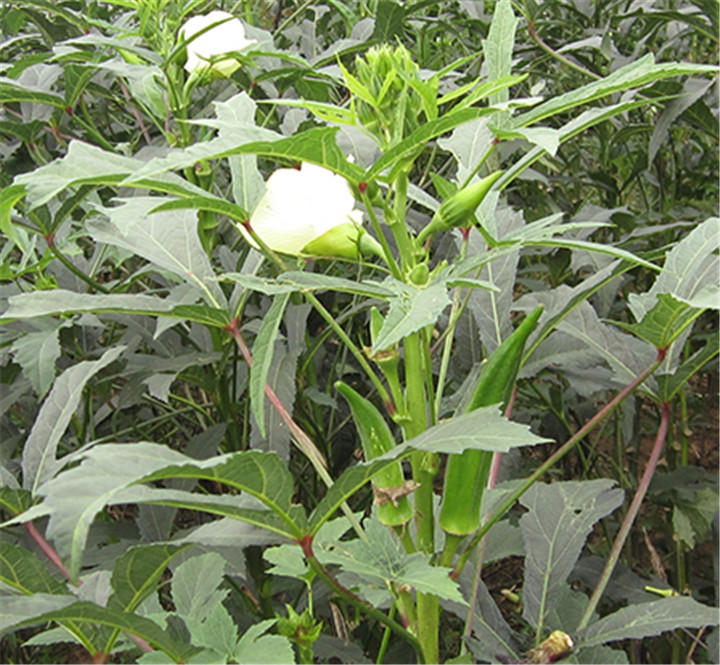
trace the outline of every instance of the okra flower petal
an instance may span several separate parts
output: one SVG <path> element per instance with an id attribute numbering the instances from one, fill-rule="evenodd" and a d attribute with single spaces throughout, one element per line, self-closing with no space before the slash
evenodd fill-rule
<path id="1" fill-rule="evenodd" d="M 225 11 L 216 10 L 204 15 L 198 15 L 191 18 L 180 28 L 180 34 L 187 42 L 187 60 L 184 66 L 187 71 L 200 74 L 206 71 L 213 71 L 223 76 L 229 76 L 239 68 L 240 64 L 233 58 L 222 59 L 212 64 L 208 62 L 212 57 L 240 50 L 245 47 L 255 43 L 255 40 L 246 40 L 244 27 L 240 20 Z M 196 37 L 199 32 L 214 24 L 218 24 Z"/>
<path id="2" fill-rule="evenodd" d="M 268 247 L 276 252 L 293 255 L 315 255 L 357 258 L 360 250 L 375 253 L 379 244 L 362 229 L 362 213 L 355 208 L 355 199 L 349 186 L 345 179 L 325 168 L 304 162 L 300 170 L 291 168 L 277 169 L 266 182 L 266 190 L 251 216 L 249 222 L 252 229 Z M 248 241 L 257 249 L 257 243 L 241 228 Z"/>

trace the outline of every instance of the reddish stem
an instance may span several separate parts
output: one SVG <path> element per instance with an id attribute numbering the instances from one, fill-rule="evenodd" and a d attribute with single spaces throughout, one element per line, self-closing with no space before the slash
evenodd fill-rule
<path id="1" fill-rule="evenodd" d="M 71 140 L 83 142 L 88 145 L 94 145 L 89 141 L 76 137 L 72 135 L 57 131 L 49 125 L 42 126 L 42 129 L 47 132 L 52 133 L 53 135 L 69 141 Z M 6 112 L 14 116 L 22 119 L 22 113 L 19 112 L 3 104 L 2 109 Z M 27 145 L 32 152 L 36 149 L 34 142 L 30 141 Z"/>
<path id="2" fill-rule="evenodd" d="M 487 486 L 488 489 L 494 489 L 496 484 L 502 457 L 502 453 L 498 451 L 494 452 L 488 479 Z M 510 419 L 516 398 L 517 392 L 517 385 L 515 385 L 513 389 L 504 414 L 505 418 Z"/>
<path id="3" fill-rule="evenodd" d="M 139 647 L 143 652 L 148 653 L 154 651 L 154 650 L 147 641 L 142 638 L 127 631 L 124 631 L 125 635 Z"/>
<path id="4" fill-rule="evenodd" d="M 72 581 L 72 577 L 68 568 L 62 562 L 58 554 L 37 529 L 32 521 L 23 523 L 23 525 L 29 535 L 57 569 L 61 571 L 68 581 Z M 81 585 L 83 581 L 79 581 L 77 586 Z"/>
<path id="5" fill-rule="evenodd" d="M 265 388 L 265 393 L 269 401 L 278 413 L 287 426 L 298 446 L 306 456 L 316 461 L 322 468 L 327 469 L 328 465 L 324 457 L 309 437 L 297 424 L 294 420 L 270 385 L 266 383 Z M 253 358 L 239 329 L 237 318 L 234 318 L 226 328 L 237 344 L 248 366 L 252 368 Z"/>
<path id="6" fill-rule="evenodd" d="M 584 628 L 588 623 L 601 597 L 605 590 L 619 558 L 631 528 L 636 518 L 653 477 L 665 443 L 669 426 L 670 416 L 669 402 L 662 402 L 661 407 L 661 419 L 651 454 L 630 506 L 617 534 L 599 581 L 590 599 L 576 630 Z"/>
<path id="7" fill-rule="evenodd" d="M 300 545 L 304 555 L 309 558 L 315 556 L 312 549 L 313 535 L 306 534 L 302 539 L 297 541 L 299 545 Z"/>
<path id="8" fill-rule="evenodd" d="M 22 524 L 29 535 L 57 569 L 61 571 L 68 581 L 72 582 L 72 578 L 69 569 L 62 562 L 58 554 L 37 529 L 32 521 Z M 154 650 L 147 641 L 142 638 L 127 631 L 124 631 L 128 638 L 132 640 L 143 652 L 150 652 Z M 93 663 L 107 663 L 109 656 L 106 652 L 101 651 L 92 654 L 93 659 Z M 78 580 L 76 586 L 79 587 L 83 585 L 83 580 Z"/>

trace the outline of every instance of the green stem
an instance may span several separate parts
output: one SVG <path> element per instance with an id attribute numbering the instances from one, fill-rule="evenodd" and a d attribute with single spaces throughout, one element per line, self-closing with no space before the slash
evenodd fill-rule
<path id="1" fill-rule="evenodd" d="M 300 6 L 281 23 L 276 28 L 273 33 L 274 35 L 278 35 L 282 33 L 286 27 L 310 5 L 312 4 L 312 0 L 305 0 Z"/>
<path id="2" fill-rule="evenodd" d="M 396 241 L 401 260 L 401 266 L 408 274 L 414 265 L 415 259 L 413 255 L 413 245 L 408 232 L 406 218 L 408 175 L 406 171 L 401 171 L 398 175 L 395 182 L 395 195 L 393 216 L 390 226 Z"/>
<path id="3" fill-rule="evenodd" d="M 410 554 L 416 552 L 417 550 L 416 546 L 413 540 L 407 525 L 403 525 L 395 528 L 395 533 L 399 538 L 404 547 L 406 552 Z"/>
<path id="4" fill-rule="evenodd" d="M 72 114 L 71 121 L 76 123 L 85 129 L 101 147 L 110 152 L 116 152 L 116 148 L 111 142 L 107 141 L 100 130 L 95 127 L 93 119 L 88 110 L 84 98 L 81 97 L 80 104 L 80 108 L 82 112 L 82 116 L 76 113 Z"/>
<path id="5" fill-rule="evenodd" d="M 473 169 L 468 175 L 463 182 L 459 187 L 460 190 L 463 189 L 469 185 L 473 177 L 477 175 L 481 168 L 492 154 L 496 147 L 497 143 L 493 142 L 479 161 Z"/>
<path id="6" fill-rule="evenodd" d="M 508 497 L 475 534 L 460 556 L 453 569 L 452 577 L 456 579 L 462 570 L 473 550 L 491 527 L 502 518 L 505 514 L 526 491 L 543 475 L 561 459 L 623 401 L 630 394 L 650 376 L 663 362 L 665 354 L 660 351 L 655 361 L 622 390 L 577 432 L 571 437 L 513 492 Z"/>
<path id="7" fill-rule="evenodd" d="M 59 251 L 55 245 L 53 235 L 46 235 L 45 239 L 52 254 L 69 270 L 76 276 L 94 289 L 102 293 L 107 294 L 112 292 L 101 284 L 97 282 L 80 270 Z"/>
<path id="8" fill-rule="evenodd" d="M 401 279 L 402 275 L 401 271 L 392 253 L 392 251 L 386 238 L 369 197 L 366 191 L 362 193 L 362 200 L 370 217 L 371 223 L 378 240 L 382 246 L 385 260 L 390 269 L 393 276 L 397 279 Z"/>
<path id="9" fill-rule="evenodd" d="M 680 405 L 680 411 L 679 436 L 681 447 L 680 462 L 681 466 L 687 466 L 689 462 L 689 438 L 687 392 L 683 389 L 679 393 Z M 687 547 L 683 541 L 678 540 L 676 544 L 676 588 L 683 595 L 688 585 L 687 570 Z M 677 630 L 673 642 L 672 663 L 687 662 L 682 660 L 683 638 L 682 631 Z M 685 357 L 690 357 L 690 340 L 688 339 L 685 345 Z"/>
<path id="10" fill-rule="evenodd" d="M 440 346 L 445 343 L 447 336 L 454 331 L 457 322 L 466 310 L 473 291 L 472 289 L 468 289 L 458 309 L 451 313 L 447 327 L 435 342 L 430 350 L 431 356 L 435 354 Z"/>
<path id="11" fill-rule="evenodd" d="M 661 406 L 661 420 L 651 454 L 632 502 L 617 534 L 599 581 L 589 601 L 577 627 L 578 632 L 587 626 L 609 582 L 626 541 L 628 535 L 638 513 L 657 466 L 667 435 L 670 416 L 669 403 L 665 401 Z"/>
<path id="12" fill-rule="evenodd" d="M 436 385 L 437 385 L 434 401 L 433 418 L 435 423 L 440 416 L 440 413 L 445 381 L 452 352 L 455 326 L 462 308 L 460 301 L 461 291 L 460 287 L 456 287 L 454 291 L 448 325 L 445 337 L 442 356 Z M 468 243 L 467 238 L 463 240 L 459 260 L 465 259 Z"/>
<path id="13" fill-rule="evenodd" d="M 404 339 L 406 391 L 409 420 L 403 426 L 406 440 L 413 438 L 427 429 L 427 407 L 424 381 L 423 364 L 424 360 L 421 348 L 421 336 L 419 332 L 415 332 Z M 412 454 L 411 460 L 414 480 L 420 485 L 415 492 L 416 523 L 417 529 L 417 544 L 419 551 L 434 554 L 433 480 L 437 472 L 437 455 L 419 451 Z M 436 595 L 418 592 L 416 597 L 417 613 L 417 632 L 423 652 L 429 663 L 439 663 L 438 631 L 439 625 L 439 602 Z"/>
<path id="14" fill-rule="evenodd" d="M 345 331 L 328 311 L 313 292 L 307 291 L 302 292 L 308 302 L 312 305 L 337 335 L 343 343 L 350 351 L 356 359 L 378 392 L 385 405 L 390 411 L 394 411 L 395 406 L 388 392 L 383 384 L 368 362 L 363 353 L 350 338 Z"/>
<path id="15" fill-rule="evenodd" d="M 418 635 L 421 647 L 428 663 L 439 663 L 439 600 L 437 596 L 433 594 L 418 592 L 416 597 L 417 611 Z"/>
<path id="16" fill-rule="evenodd" d="M 433 407 L 435 400 L 435 392 L 434 377 L 432 365 L 431 347 L 433 326 L 429 325 L 420 331 L 421 346 L 421 350 L 423 354 L 423 367 L 425 371 L 425 384 L 427 392 L 426 407 L 427 417 L 429 421 L 428 426 L 436 425 L 437 421 Z"/>
<path id="17" fill-rule="evenodd" d="M 687 393 L 685 390 L 681 390 L 679 395 L 680 401 L 680 431 L 679 436 L 681 444 L 681 457 L 680 462 L 681 466 L 687 466 L 689 463 L 688 412 L 687 399 Z M 688 350 L 686 350 L 686 358 L 690 356 Z"/>
<path id="18" fill-rule="evenodd" d="M 684 595 L 687 585 L 686 547 L 686 545 L 681 540 L 676 543 L 676 564 L 677 570 L 676 585 L 679 592 Z M 683 632 L 679 628 L 675 633 L 673 641 L 671 663 L 690 662 L 682 660 L 683 638 Z"/>
<path id="19" fill-rule="evenodd" d="M 419 331 L 407 336 L 403 341 L 405 357 L 404 359 L 405 367 L 406 399 L 410 421 L 404 424 L 405 439 L 413 438 L 427 429 L 427 419 L 425 393 L 423 365 L 423 355 L 421 349 L 421 339 Z"/>
<path id="20" fill-rule="evenodd" d="M 167 396 L 183 404 L 187 405 L 188 408 L 198 413 L 201 419 L 210 418 L 214 424 L 214 419 L 206 412 L 204 407 L 208 407 L 215 406 L 210 402 L 203 404 L 199 404 L 191 397 L 184 397 L 175 393 L 169 393 Z M 205 426 L 205 423 L 201 421 L 201 426 Z"/>
<path id="21" fill-rule="evenodd" d="M 143 421 L 142 424 L 143 428 L 150 427 L 155 424 L 159 424 L 176 417 L 185 413 L 195 411 L 194 407 L 189 407 L 180 409 Z M 140 430 L 136 424 L 132 426 L 121 430 L 115 431 L 106 436 L 95 439 L 92 443 L 97 444 L 116 440 L 121 436 L 138 432 L 142 438 L 144 430 Z"/>
<path id="22" fill-rule="evenodd" d="M 544 51 L 553 58 L 559 61 L 583 75 L 598 80 L 602 78 L 596 74 L 573 62 L 550 47 L 536 32 L 534 22 L 528 18 L 528 31 L 531 38 Z"/>
<path id="23" fill-rule="evenodd" d="M 312 544 L 309 537 L 300 543 L 308 563 L 314 571 L 326 584 L 363 613 L 375 619 L 395 632 L 408 642 L 415 650 L 420 663 L 436 663 L 437 659 L 427 659 L 420 642 L 414 635 L 404 628 L 393 619 L 372 605 L 362 600 L 333 577 L 315 556 L 312 550 Z"/>
<path id="24" fill-rule="evenodd" d="M 407 421 L 403 422 L 404 435 L 406 440 L 412 439 L 427 429 L 427 419 L 422 354 L 420 346 L 420 335 L 417 331 L 404 339 L 405 364 L 406 400 L 408 414 Z M 436 455 L 422 451 L 412 453 L 411 459 L 414 481 L 420 484 L 415 493 L 415 501 L 418 550 L 429 553 L 434 553 L 433 482 L 436 471 Z"/>
<path id="25" fill-rule="evenodd" d="M 450 533 L 446 533 L 445 540 L 445 544 L 440 558 L 439 565 L 443 567 L 451 567 L 456 553 L 460 545 L 466 536 L 462 536 Z"/>
<path id="26" fill-rule="evenodd" d="M 409 630 L 414 633 L 417 632 L 417 615 L 412 592 L 408 590 L 401 590 L 396 589 L 397 593 L 395 604 L 401 614 L 402 622 L 405 627 L 409 627 Z"/>
<path id="27" fill-rule="evenodd" d="M 392 631 L 390 627 L 386 625 L 376 659 L 376 665 L 381 665 L 389 644 L 390 635 Z M 390 619 L 394 619 L 395 611 L 395 604 L 392 604 L 389 611 L 388 615 Z"/>

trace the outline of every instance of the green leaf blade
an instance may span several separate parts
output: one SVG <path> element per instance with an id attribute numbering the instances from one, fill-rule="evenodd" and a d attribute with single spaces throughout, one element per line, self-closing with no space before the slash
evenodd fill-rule
<path id="1" fill-rule="evenodd" d="M 655 63 L 652 53 L 647 55 L 617 70 L 608 76 L 553 98 L 531 110 L 516 117 L 513 123 L 513 127 L 526 127 L 549 117 L 618 92 L 646 86 L 656 81 L 677 76 L 690 75 L 717 74 L 717 67 L 690 63 Z"/>
<path id="2" fill-rule="evenodd" d="M 371 354 L 391 347 L 409 335 L 424 327 L 435 323 L 442 312 L 451 302 L 447 292 L 446 284 L 442 279 L 424 288 L 416 288 L 407 285 L 397 284 L 397 294 L 390 302 L 390 308 L 371 350 Z"/>
<path id="3" fill-rule="evenodd" d="M 227 595 L 227 590 L 222 591 L 218 589 L 222 582 L 225 569 L 225 561 L 222 556 L 215 552 L 208 552 L 201 555 L 192 557 L 178 566 L 173 574 L 172 585 L 172 595 L 176 610 L 182 617 L 190 617 L 202 622 L 208 617 L 213 607 L 221 603 Z"/>
<path id="4" fill-rule="evenodd" d="M 190 545 L 183 546 L 164 544 L 155 544 L 133 547 L 117 559 L 113 568 L 111 583 L 114 592 L 109 602 L 108 608 L 118 608 L 123 612 L 132 612 L 152 593 L 157 590 L 167 567 L 172 559 Z"/>
<path id="5" fill-rule="evenodd" d="M 487 39 L 483 40 L 482 45 L 488 68 L 488 77 L 492 81 L 511 75 L 512 56 L 515 44 L 515 36 L 519 19 L 515 16 L 510 0 L 500 0 L 496 5 Z M 504 89 L 490 96 L 490 104 L 507 102 L 509 98 L 509 91 Z"/>
<path id="6" fill-rule="evenodd" d="M 455 582 L 449 576 L 449 569 L 430 565 L 429 555 L 419 553 L 407 554 L 391 531 L 374 520 L 367 520 L 364 525 L 368 540 L 336 541 L 315 554 L 325 564 L 339 564 L 347 571 L 357 575 L 370 584 L 385 588 L 391 586 L 409 586 L 420 592 L 430 593 L 462 604 L 466 604 Z"/>
<path id="7" fill-rule="evenodd" d="M 53 383 L 55 376 L 55 366 L 61 352 L 58 335 L 60 329 L 70 322 L 61 322 L 60 325 L 53 325 L 35 332 L 31 332 L 15 340 L 11 347 L 15 361 L 23 367 L 23 372 L 29 379 L 40 400 L 45 396 Z"/>
<path id="8" fill-rule="evenodd" d="M 60 609 L 56 609 L 38 614 L 30 618 L 12 625 L 12 629 L 17 629 L 50 621 L 97 624 L 121 631 L 126 631 L 141 638 L 150 644 L 153 648 L 160 649 L 171 657 L 177 663 L 186 662 L 196 652 L 196 648 L 188 644 L 184 644 L 173 639 L 153 621 L 135 614 L 125 613 L 105 608 L 88 601 L 78 601 Z"/>
<path id="9" fill-rule="evenodd" d="M 252 411 L 262 437 L 266 436 L 265 425 L 265 402 L 264 397 L 275 346 L 275 342 L 278 336 L 280 324 L 290 297 L 289 292 L 275 297 L 269 310 L 263 319 L 252 350 L 253 362 L 250 372 L 249 388 Z"/>
<path id="10" fill-rule="evenodd" d="M 50 574 L 45 564 L 33 553 L 19 546 L 6 541 L 0 541 L 0 579 L 4 584 L 18 592 L 28 595 L 37 594 L 61 594 L 68 593 L 65 585 Z"/>
<path id="11" fill-rule="evenodd" d="M 496 111 L 493 109 L 479 109 L 469 108 L 451 112 L 424 124 L 395 146 L 384 153 L 363 176 L 362 180 L 369 182 L 375 179 L 384 171 L 405 159 L 430 140 L 448 132 L 465 123 Z"/>
<path id="12" fill-rule="evenodd" d="M 525 564 L 525 580 L 523 588 L 523 617 L 537 628 L 537 635 L 542 635 L 548 614 L 553 610 L 556 603 L 595 523 L 618 508 L 623 502 L 624 494 L 622 490 L 612 488 L 615 482 L 606 478 L 592 481 L 572 482 L 558 482 L 550 485 L 534 484 L 519 501 L 529 510 L 519 519 L 527 554 Z"/>
<path id="13" fill-rule="evenodd" d="M 678 300 L 670 294 L 665 293 L 657 295 L 657 301 L 654 307 L 648 311 L 640 322 L 633 324 L 620 323 L 616 324 L 659 349 L 666 349 L 703 313 L 703 309 L 691 307 L 687 304 Z"/>
<path id="14" fill-rule="evenodd" d="M 623 608 L 586 627 L 575 636 L 577 648 L 585 648 L 626 639 L 641 639 L 679 628 L 696 628 L 708 625 L 718 625 L 717 608 L 707 607 L 691 598 L 678 596 L 665 598 L 659 601 L 644 603 Z"/>
<path id="15" fill-rule="evenodd" d="M 125 349 L 124 345 L 107 350 L 99 360 L 81 362 L 68 369 L 58 378 L 40 410 L 23 450 L 22 460 L 23 476 L 23 487 L 35 494 L 40 486 L 56 474 L 61 465 L 55 458 L 58 444 L 73 415 L 81 400 L 83 389 L 92 376 L 116 360 Z"/>

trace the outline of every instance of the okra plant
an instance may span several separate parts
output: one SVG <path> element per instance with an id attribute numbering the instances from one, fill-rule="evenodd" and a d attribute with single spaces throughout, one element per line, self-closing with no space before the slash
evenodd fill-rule
<path id="1" fill-rule="evenodd" d="M 277 13 L 274 34 L 225 11 L 203 15 L 207 2 L 109 2 L 119 11 L 82 16 L 67 4 L 15 3 L 26 18 L 34 5 L 70 26 L 71 34 L 38 62 L 63 69 L 66 95 L 44 91 L 21 74 L 38 63 L 6 69 L 0 91 L 11 114 L 51 111 L 59 142 L 36 150 L 37 127 L 16 130 L 37 164 L 4 184 L 0 224 L 8 242 L 2 256 L 19 256 L 2 321 L 9 352 L 27 379 L 9 394 L 14 404 L 30 389 L 43 401 L 32 422 L 12 424 L 23 453 L 17 462 L 2 461 L 4 631 L 53 623 L 34 643 L 79 642 L 100 663 L 119 650 L 142 662 L 317 662 L 339 653 L 343 661 L 484 662 L 624 662 L 625 653 L 604 644 L 715 624 L 714 609 L 664 584 L 614 613 L 597 612 L 658 465 L 669 427 L 671 403 L 718 352 L 712 337 L 700 349 L 689 343 L 692 325 L 718 308 L 718 218 L 709 215 L 672 246 L 645 253 L 615 241 L 609 218 L 516 210 L 508 193 L 521 183 L 541 182 L 565 145 L 643 113 L 663 113 L 681 98 L 667 82 L 681 78 L 706 91 L 718 68 L 689 62 L 656 62 L 650 53 L 602 75 L 579 68 L 586 81 L 550 97 L 513 67 L 518 26 L 538 20 L 538 7 L 497 0 L 479 48 L 433 69 L 421 67 L 393 27 L 416 11 L 393 2 L 362 3 L 342 16 L 354 26 L 347 41 L 318 55 L 289 27 L 308 7 Z M 557 463 L 639 393 L 658 408 L 660 423 L 646 468 L 636 487 L 616 488 L 612 479 L 573 480 L 560 477 Z M 577 393 L 610 390 L 612 397 L 556 444 L 517 403 L 553 387 L 546 378 L 582 356 L 590 378 L 578 380 Z M 484 565 L 518 552 L 525 557 L 521 632 L 505 623 L 481 579 Z M 607 565 L 583 578 L 590 595 L 571 587 L 589 534 L 606 517 Z M 621 307 L 612 292 L 637 273 L 648 283 L 634 292 L 614 327 L 600 318 L 590 299 Z M 580 280 L 538 287 L 531 267 L 567 256 Z M 99 123 L 88 106 L 103 100 L 102 86 L 118 86 L 127 101 L 120 117 Z M 509 478 L 509 460 L 524 447 L 538 447 L 545 459 L 531 471 Z M 55 363 L 71 336 L 76 348 L 56 378 Z M 348 639 L 360 623 L 370 635 L 364 652 Z M 447 620 L 461 627 L 457 645 L 441 640 Z M 132 527 L 123 532 L 114 525 L 127 510 Z M 699 537 L 710 525 L 706 515 L 692 525 Z M 96 382 L 103 400 L 94 404 L 90 387 Z M 347 450 L 329 440 L 351 438 Z M 568 58 L 544 44 L 562 64 Z"/>

